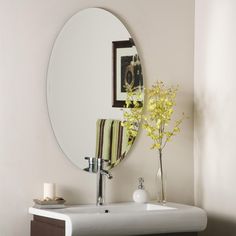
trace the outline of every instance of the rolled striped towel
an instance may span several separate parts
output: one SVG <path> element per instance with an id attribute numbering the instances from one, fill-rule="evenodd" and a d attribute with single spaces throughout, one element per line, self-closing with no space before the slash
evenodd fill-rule
<path id="1" fill-rule="evenodd" d="M 96 123 L 96 150 L 95 157 L 100 158 L 107 159 L 105 160 L 110 160 L 111 154 L 111 139 L 113 119 L 98 119 Z"/>
<path id="2" fill-rule="evenodd" d="M 124 127 L 120 124 L 123 123 L 119 120 L 114 120 L 113 123 L 112 127 L 112 131 L 111 154 L 111 164 L 113 165 L 120 161 L 122 159 L 123 159 L 127 151 L 128 147 L 128 138 L 125 131 Z"/>
<path id="3" fill-rule="evenodd" d="M 97 158 L 101 158 L 106 160 L 110 160 L 110 162 L 109 166 L 112 167 L 120 162 L 125 156 L 129 149 L 128 138 L 124 127 L 120 124 L 123 123 L 119 120 L 105 119 L 98 119 L 96 123 L 96 150 L 95 157 Z"/>

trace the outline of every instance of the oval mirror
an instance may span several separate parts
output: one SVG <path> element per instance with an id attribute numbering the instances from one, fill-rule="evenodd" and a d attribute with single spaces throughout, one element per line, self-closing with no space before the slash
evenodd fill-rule
<path id="1" fill-rule="evenodd" d="M 53 47 L 49 63 L 47 79 L 47 99 L 49 115 L 53 130 L 58 143 L 65 155 L 75 164 L 82 169 L 88 170 L 88 163 L 84 157 L 94 157 L 108 159 L 109 163 L 109 168 L 116 166 L 127 154 L 133 142 L 124 128 L 123 121 L 125 101 L 127 98 L 127 85 L 138 88 L 142 90 L 143 83 L 141 66 L 136 47 L 129 33 L 122 23 L 111 13 L 102 9 L 96 8 L 90 8 L 81 11 L 73 16 L 64 26 L 58 36 Z"/>

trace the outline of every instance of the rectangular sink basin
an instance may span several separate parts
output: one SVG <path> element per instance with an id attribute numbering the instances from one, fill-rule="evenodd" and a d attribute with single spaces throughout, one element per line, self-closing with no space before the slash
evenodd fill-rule
<path id="1" fill-rule="evenodd" d="M 159 234 L 166 233 L 189 232 L 198 232 L 203 230 L 206 228 L 207 218 L 205 211 L 197 207 L 173 203 L 168 203 L 165 205 L 161 205 L 155 202 L 151 202 L 143 204 L 133 203 L 120 203 L 101 206 L 89 205 L 81 205 L 69 206 L 63 209 L 37 209 L 32 207 L 28 210 L 32 214 L 65 221 L 66 229 L 66 236 L 105 236 L 138 235 Z"/>
<path id="2" fill-rule="evenodd" d="M 105 214 L 109 213 L 113 214 L 118 213 L 123 214 L 135 212 L 139 212 L 156 211 L 175 210 L 176 208 L 163 205 L 152 204 L 150 203 L 142 204 L 128 203 L 125 203 L 121 204 L 108 205 L 98 206 L 88 206 L 88 205 L 76 207 L 77 206 L 64 209 L 60 209 L 56 211 L 63 213 L 78 214 L 95 214 L 93 213 Z"/>

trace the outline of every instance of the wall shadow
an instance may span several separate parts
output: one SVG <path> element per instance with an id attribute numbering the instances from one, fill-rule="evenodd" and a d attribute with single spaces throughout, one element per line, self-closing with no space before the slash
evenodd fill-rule
<path id="1" fill-rule="evenodd" d="M 236 236 L 236 217 L 235 219 L 224 217 L 222 217 L 208 216 L 208 223 L 207 228 L 205 231 L 198 234 L 200 236 Z"/>

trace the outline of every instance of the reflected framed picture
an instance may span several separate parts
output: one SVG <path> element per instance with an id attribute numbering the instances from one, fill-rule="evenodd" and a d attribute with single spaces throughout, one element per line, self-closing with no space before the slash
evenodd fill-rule
<path id="1" fill-rule="evenodd" d="M 112 41 L 113 51 L 113 98 L 112 107 L 125 107 L 126 91 L 126 86 L 127 84 L 132 87 L 136 87 L 140 86 L 143 87 L 143 81 L 142 70 L 140 60 L 135 46 L 132 39 L 128 40 L 120 41 Z"/>

